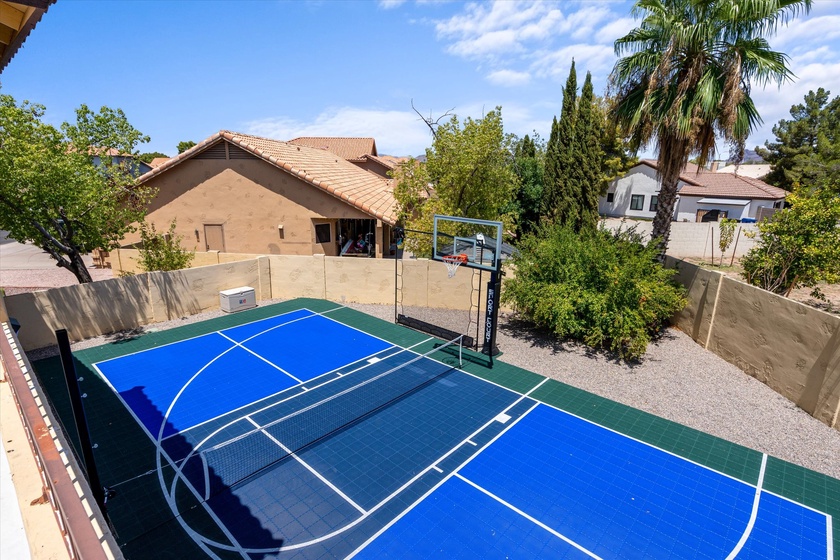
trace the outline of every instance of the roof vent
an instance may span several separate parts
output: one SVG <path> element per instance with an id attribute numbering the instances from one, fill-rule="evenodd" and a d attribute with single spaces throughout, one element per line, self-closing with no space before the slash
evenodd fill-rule
<path id="1" fill-rule="evenodd" d="M 193 156 L 194 159 L 219 159 L 223 160 L 226 159 L 225 144 L 224 142 L 219 142 Z"/>
<path id="2" fill-rule="evenodd" d="M 236 159 L 258 159 L 256 156 L 249 152 L 233 145 L 230 145 L 228 149 L 229 151 L 229 157 L 231 160 Z"/>

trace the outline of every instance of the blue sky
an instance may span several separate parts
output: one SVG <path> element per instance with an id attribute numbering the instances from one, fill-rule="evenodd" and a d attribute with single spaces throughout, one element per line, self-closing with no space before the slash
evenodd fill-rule
<path id="1" fill-rule="evenodd" d="M 57 0 L 0 77 L 1 92 L 47 105 L 47 120 L 56 124 L 72 119 L 78 105 L 122 107 L 132 124 L 152 139 L 140 151 L 160 151 L 174 156 L 178 141 L 204 139 L 222 128 L 285 140 L 300 136 L 374 136 L 380 154 L 419 155 L 430 143 L 429 131 L 411 108 L 411 101 L 425 115 L 438 116 L 447 111 L 474 118 L 500 104 L 507 131 L 521 136 L 534 130 L 547 138 L 552 117 L 560 112 L 563 85 L 574 56 L 580 85 L 588 69 L 593 75 L 596 92 L 602 93 L 615 59 L 613 41 L 634 27 L 630 1 L 533 1 L 462 2 L 398 0 L 366 1 L 119 1 Z M 780 87 L 754 88 L 753 95 L 765 123 L 747 142 L 750 148 L 772 138 L 771 128 L 808 90 L 823 87 L 840 96 L 840 0 L 815 0 L 811 15 L 798 18 L 769 40 L 773 48 L 787 53 L 797 80 Z"/>

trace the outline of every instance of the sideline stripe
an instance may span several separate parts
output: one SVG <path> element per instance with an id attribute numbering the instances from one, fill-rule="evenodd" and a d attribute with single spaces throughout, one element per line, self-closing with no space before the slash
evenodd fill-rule
<path id="1" fill-rule="evenodd" d="M 550 527 L 499 497 L 456 472 L 453 475 L 516 513 L 547 531 L 577 549 L 594 559 L 603 560 L 601 557 L 592 552 Z"/>
<path id="2" fill-rule="evenodd" d="M 762 461 L 752 509 L 748 523 L 741 537 L 736 545 L 725 560 L 733 560 L 738 554 L 746 543 L 750 535 L 755 523 L 757 517 L 765 472 L 766 470 L 767 458 L 767 454 L 762 454 Z"/>

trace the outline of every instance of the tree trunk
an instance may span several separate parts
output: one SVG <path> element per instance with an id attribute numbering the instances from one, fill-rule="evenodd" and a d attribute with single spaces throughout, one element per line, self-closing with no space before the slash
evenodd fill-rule
<path id="1" fill-rule="evenodd" d="M 80 284 L 93 282 L 92 278 L 84 262 L 80 253 L 75 249 L 68 254 L 69 262 L 69 266 L 66 266 L 76 277 Z"/>
<path id="2" fill-rule="evenodd" d="M 672 218 L 676 201 L 677 188 L 679 176 L 672 179 L 663 176 L 661 182 L 661 188 L 658 197 L 658 202 L 657 211 L 653 221 L 653 225 L 651 237 L 655 241 L 659 253 L 657 258 L 660 262 L 664 262 L 669 240 Z"/>

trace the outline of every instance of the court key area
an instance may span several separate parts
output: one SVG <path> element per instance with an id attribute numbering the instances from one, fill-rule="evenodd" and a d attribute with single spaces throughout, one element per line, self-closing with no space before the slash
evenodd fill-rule
<path id="1" fill-rule="evenodd" d="M 491 369 L 485 357 L 461 347 L 460 340 L 443 341 L 371 317 L 331 302 L 307 299 L 268 306 L 181 328 L 78 352 L 75 356 L 103 483 L 116 492 L 107 505 L 118 542 L 126 558 L 557 558 L 836 559 L 840 510 L 839 481 L 547 379 L 496 360 Z M 55 362 L 43 361 L 34 365 L 65 425 L 69 420 L 58 387 Z"/>

